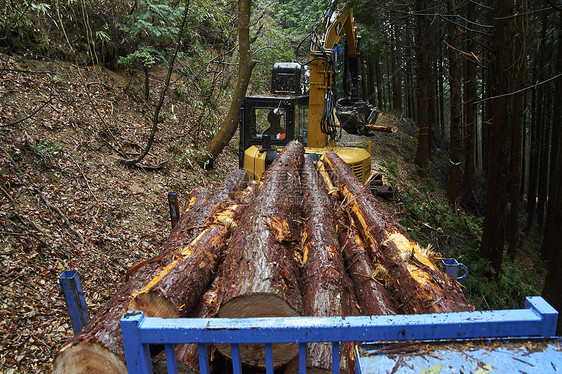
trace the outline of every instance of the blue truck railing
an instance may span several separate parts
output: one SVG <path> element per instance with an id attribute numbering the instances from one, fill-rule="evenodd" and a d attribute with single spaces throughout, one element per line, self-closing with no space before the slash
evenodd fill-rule
<path id="1" fill-rule="evenodd" d="M 204 319 L 172 318 L 168 319 L 149 317 L 138 311 L 127 311 L 120 320 L 128 373 L 152 373 L 149 344 L 165 344 L 168 373 L 177 373 L 175 351 L 175 344 L 194 343 L 198 345 L 200 374 L 208 374 L 209 368 L 206 344 L 230 344 L 232 349 L 233 373 L 241 373 L 241 363 L 239 353 L 240 344 L 264 344 L 266 357 L 266 374 L 273 374 L 272 343 L 299 343 L 299 373 L 306 373 L 305 344 L 316 342 L 332 343 L 332 363 L 333 373 L 339 373 L 339 342 L 365 342 L 388 341 L 426 340 L 523 337 L 528 338 L 549 338 L 555 335 L 558 312 L 541 297 L 526 297 L 525 309 L 413 315 L 334 317 L 255 318 L 223 319 L 218 318 Z"/>

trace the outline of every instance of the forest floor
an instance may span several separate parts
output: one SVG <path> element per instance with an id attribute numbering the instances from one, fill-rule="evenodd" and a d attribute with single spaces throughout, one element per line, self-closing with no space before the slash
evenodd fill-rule
<path id="1" fill-rule="evenodd" d="M 233 139 L 210 171 L 203 171 L 185 156 L 185 149 L 197 149 L 202 143 L 200 120 L 202 111 L 201 104 L 190 101 L 189 83 L 176 76 L 164 106 L 163 117 L 150 154 L 142 167 L 125 167 L 117 150 L 120 145 L 129 156 L 134 156 L 145 145 L 150 129 L 150 117 L 163 84 L 164 71 L 157 71 L 151 77 L 151 101 L 142 99 L 143 88 L 135 84 L 129 89 L 127 77 L 102 68 L 82 67 L 59 61 L 40 61 L 0 54 L 0 260 L 4 274 L 0 279 L 0 373 L 48 372 L 59 349 L 73 334 L 65 303 L 57 284 L 58 277 L 65 270 L 78 270 L 91 316 L 114 294 L 128 268 L 140 261 L 159 253 L 159 248 L 170 232 L 167 192 L 178 191 L 180 203 L 190 190 L 198 186 L 216 187 L 228 172 L 238 167 L 237 137 Z M 413 165 L 417 132 L 412 122 L 382 113 L 378 122 L 398 124 L 400 130 L 397 134 L 377 133 L 368 138 L 351 136 L 343 137 L 348 145 L 366 146 L 370 139 L 373 143 L 373 169 L 392 173 L 390 182 L 399 190 L 429 184 L 427 175 L 416 171 Z M 403 214 L 404 205 L 395 201 L 385 203 L 392 214 Z M 437 166 L 435 178 L 442 181 L 446 170 Z M 435 192 L 436 199 L 442 199 L 442 192 Z M 411 180 L 407 186 L 400 180 Z M 429 228 L 437 233 L 439 228 Z"/>

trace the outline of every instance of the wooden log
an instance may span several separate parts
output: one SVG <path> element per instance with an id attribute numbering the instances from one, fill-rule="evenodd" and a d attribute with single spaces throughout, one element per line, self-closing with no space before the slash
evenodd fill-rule
<path id="1" fill-rule="evenodd" d="M 222 258 L 227 238 L 235 227 L 238 219 L 245 206 L 231 202 L 227 205 L 222 204 L 223 210 L 215 210 L 213 215 L 214 221 L 208 224 L 206 228 L 188 245 L 176 252 L 173 260 L 160 270 L 152 280 L 142 288 L 132 294 L 132 298 L 127 310 L 141 310 L 149 317 L 176 318 L 183 316 L 194 307 L 213 279 L 219 262 Z"/>
<path id="2" fill-rule="evenodd" d="M 305 158 L 301 178 L 303 185 L 305 223 L 302 240 L 302 290 L 305 314 L 312 316 L 348 316 L 357 314 L 356 297 L 351 282 L 346 273 L 337 232 L 335 216 L 330 200 L 323 187 L 311 159 Z M 306 345 L 307 353 L 307 372 L 316 373 L 329 373 L 332 369 L 332 345 L 328 343 L 312 343 Z M 355 355 L 353 342 L 340 343 L 340 372 L 347 373 L 355 372 Z"/>
<path id="3" fill-rule="evenodd" d="M 221 276 L 217 276 L 210 287 L 203 295 L 197 307 L 192 310 L 189 314 L 189 318 L 210 318 L 214 317 L 218 309 L 218 296 L 221 280 Z M 178 344 L 175 349 L 176 355 L 178 373 L 183 374 L 197 374 L 200 372 L 199 365 L 197 344 Z M 153 372 L 156 374 L 167 373 L 166 356 L 163 352 L 153 359 Z M 208 357 L 212 363 L 213 352 L 209 352 Z M 210 351 L 213 348 L 209 347 Z"/>
<path id="4" fill-rule="evenodd" d="M 300 316 L 302 312 L 302 301 L 298 283 L 298 271 L 294 256 L 294 250 L 300 240 L 300 224 L 299 220 L 302 202 L 299 178 L 299 170 L 303 162 L 304 148 L 299 142 L 290 142 L 264 174 L 263 183 L 254 201 L 243 213 L 238 228 L 231 238 L 224 263 L 223 282 L 221 289 L 221 305 L 217 316 L 224 318 L 263 317 L 285 317 Z M 240 348 L 242 361 L 249 365 L 265 366 L 265 354 L 263 345 L 242 345 Z M 279 366 L 289 361 L 298 354 L 298 346 L 294 344 L 273 344 L 274 366 Z M 231 358 L 230 346 L 218 345 L 219 352 Z"/>
<path id="5" fill-rule="evenodd" d="M 338 221 L 338 236 L 343 252 L 346 269 L 352 281 L 359 306 L 361 315 L 388 315 L 397 313 L 397 308 L 384 286 L 375 276 L 376 272 L 373 266 L 372 261 L 366 249 L 367 245 L 357 231 L 356 227 L 351 218 L 346 215 L 340 208 L 341 204 L 336 198 L 340 196 L 338 188 L 334 186 L 324 165 L 322 159 L 317 162 L 317 168 L 324 184 L 325 191 L 332 191 L 331 197 L 332 203 L 335 208 L 335 215 Z M 374 180 L 382 180 L 382 174 L 373 174 Z"/>
<path id="6" fill-rule="evenodd" d="M 342 233 L 339 235 L 343 242 L 343 250 L 346 267 L 354 286 L 361 312 L 362 315 L 388 315 L 397 314 L 397 308 L 384 286 L 377 281 L 372 262 L 365 248 L 366 244 L 356 230 L 354 225 L 350 225 L 346 222 L 341 222 Z"/>
<path id="7" fill-rule="evenodd" d="M 216 199 L 209 197 L 201 203 L 201 197 L 205 194 L 202 192 L 191 194 L 187 202 L 188 212 L 185 208 L 169 239 L 164 243 L 162 254 L 149 261 L 143 263 L 130 273 L 128 279 L 109 301 L 105 303 L 80 333 L 76 335 L 65 344 L 57 355 L 53 365 L 53 373 L 127 373 L 119 321 L 130 302 L 132 294 L 142 288 L 153 278 L 160 268 L 173 260 L 175 251 L 188 245 L 199 232 L 199 226 L 205 223 L 209 216 L 199 216 L 213 210 L 215 206 L 207 206 Z M 224 191 L 231 189 L 234 195 L 245 184 L 239 180 L 247 180 L 247 176 L 238 172 L 235 178 L 227 178 L 219 190 L 224 195 Z M 231 183 L 229 188 L 226 183 Z"/>
<path id="8" fill-rule="evenodd" d="M 458 283 L 437 268 L 422 252 L 418 246 L 407 238 L 401 231 L 398 224 L 390 215 L 386 214 L 384 208 L 353 173 L 349 166 L 334 153 L 330 152 L 324 156 L 323 162 L 335 186 L 339 188 L 344 200 L 343 206 L 358 226 L 360 233 L 371 249 L 373 259 L 388 271 L 391 279 L 390 292 L 403 311 L 407 313 L 428 313 L 453 312 L 473 310 L 474 306 L 467 301 Z"/>
<path id="9" fill-rule="evenodd" d="M 384 125 L 370 124 L 366 124 L 365 127 L 367 131 L 378 131 L 385 132 L 394 133 L 398 132 L 398 127 L 395 125 Z"/>

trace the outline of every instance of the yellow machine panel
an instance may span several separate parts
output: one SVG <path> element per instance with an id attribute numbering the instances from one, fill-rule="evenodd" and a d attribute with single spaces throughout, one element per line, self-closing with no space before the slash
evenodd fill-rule
<path id="1" fill-rule="evenodd" d="M 324 154 L 331 151 L 339 155 L 352 169 L 354 173 L 359 179 L 365 183 L 371 174 L 371 156 L 369 152 L 363 148 L 345 147 L 334 146 L 334 147 L 315 148 L 305 147 L 306 154 L 311 155 L 318 155 L 317 158 L 321 157 Z M 244 168 L 252 180 L 259 179 L 267 167 L 266 163 L 267 151 L 260 152 L 261 147 L 255 146 L 250 146 L 244 153 Z M 281 147 L 274 147 L 268 151 L 276 153 L 270 157 L 274 158 L 277 152 L 281 151 Z"/>

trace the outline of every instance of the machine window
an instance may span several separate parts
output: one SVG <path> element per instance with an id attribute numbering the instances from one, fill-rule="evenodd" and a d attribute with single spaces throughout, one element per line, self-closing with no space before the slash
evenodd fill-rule
<path id="1" fill-rule="evenodd" d="M 272 140 L 281 140 L 285 138 L 286 134 L 286 115 L 284 111 L 283 114 L 276 114 L 274 111 L 275 108 L 256 108 L 254 113 L 255 117 L 253 136 L 260 139 L 264 135 L 269 135 Z"/>

